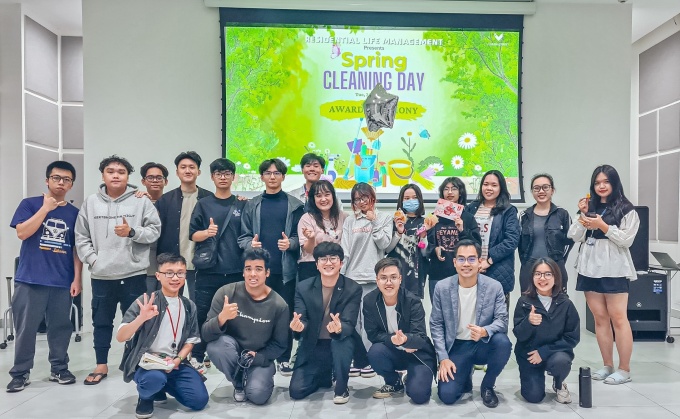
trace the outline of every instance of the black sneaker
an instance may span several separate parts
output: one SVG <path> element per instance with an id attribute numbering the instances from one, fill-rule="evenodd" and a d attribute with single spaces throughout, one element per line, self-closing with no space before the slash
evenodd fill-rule
<path id="1" fill-rule="evenodd" d="M 493 388 L 485 388 L 481 390 L 481 395 L 483 403 L 486 407 L 490 408 L 494 408 L 498 406 L 499 401 L 497 396 Z"/>
<path id="2" fill-rule="evenodd" d="M 25 386 L 30 385 L 29 374 L 25 374 L 24 376 L 14 377 L 11 381 L 7 386 L 7 392 L 18 392 L 24 390 Z"/>
<path id="3" fill-rule="evenodd" d="M 278 363 L 278 370 L 281 376 L 288 377 L 292 376 L 293 372 L 293 367 L 291 363 L 287 362 L 282 362 Z"/>
<path id="4" fill-rule="evenodd" d="M 167 401 L 167 395 L 165 391 L 161 390 L 160 392 L 156 393 L 153 397 L 153 402 L 156 404 L 165 404 Z"/>
<path id="5" fill-rule="evenodd" d="M 393 396 L 403 394 L 404 390 L 404 386 L 400 379 L 393 385 L 385 384 L 379 389 L 374 392 L 372 397 L 378 399 L 389 398 Z"/>
<path id="6" fill-rule="evenodd" d="M 58 382 L 56 383 L 66 385 L 68 384 L 72 384 L 76 382 L 76 377 L 67 369 L 56 373 L 52 371 L 49 381 Z"/>
<path id="7" fill-rule="evenodd" d="M 333 399 L 334 404 L 346 404 L 349 400 L 350 396 L 347 388 L 342 395 L 335 395 Z"/>
<path id="8" fill-rule="evenodd" d="M 144 400 L 139 397 L 138 402 L 136 409 L 136 418 L 140 419 L 144 419 L 149 418 L 153 416 L 154 407 L 153 400 Z"/>

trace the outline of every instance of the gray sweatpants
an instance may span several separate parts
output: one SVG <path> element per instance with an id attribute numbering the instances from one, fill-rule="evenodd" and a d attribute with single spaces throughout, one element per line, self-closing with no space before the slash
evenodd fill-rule
<path id="1" fill-rule="evenodd" d="M 234 376 L 239 358 L 242 350 L 237 341 L 232 336 L 224 335 L 214 341 L 209 343 L 206 350 L 212 363 L 217 367 L 236 388 L 240 388 L 242 383 L 235 383 Z M 274 377 L 276 370 L 274 363 L 272 361 L 269 366 L 263 367 L 252 367 L 248 369 L 246 384 L 244 388 L 247 400 L 257 405 L 262 405 L 266 403 L 272 395 L 274 386 Z"/>
<path id="2" fill-rule="evenodd" d="M 58 373 L 68 368 L 69 357 L 67 353 L 72 332 L 72 325 L 70 319 L 71 306 L 72 302 L 69 289 L 63 288 L 15 282 L 15 290 L 12 302 L 12 310 L 16 332 L 14 365 L 8 373 L 13 377 L 18 377 L 30 372 L 34 365 L 36 335 L 42 320 L 46 319 L 47 333 L 47 340 L 49 348 L 49 361 L 51 365 L 51 372 Z"/>

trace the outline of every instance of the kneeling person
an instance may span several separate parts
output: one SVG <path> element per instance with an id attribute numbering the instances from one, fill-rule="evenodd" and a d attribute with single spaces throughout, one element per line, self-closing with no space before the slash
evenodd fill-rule
<path id="1" fill-rule="evenodd" d="M 273 392 L 276 368 L 273 361 L 285 352 L 288 342 L 288 306 L 281 296 L 266 285 L 266 280 L 270 273 L 269 267 L 270 255 L 265 249 L 255 248 L 244 251 L 244 265 L 243 274 L 245 281 L 225 285 L 215 293 L 207 319 L 202 328 L 202 336 L 208 342 L 207 352 L 212 362 L 234 386 L 234 399 L 240 402 L 248 400 L 257 405 L 265 404 Z"/>
<path id="2" fill-rule="evenodd" d="M 322 387 L 331 387 L 333 375 L 336 381 L 334 403 L 343 404 L 349 400 L 348 382 L 350 365 L 353 357 L 354 339 L 360 340 L 355 328 L 359 311 L 362 287 L 340 273 L 344 253 L 341 245 L 330 242 L 322 242 L 313 251 L 319 273 L 310 280 L 299 283 L 296 291 L 294 316 L 290 326 L 299 342 L 297 354 L 289 390 L 292 399 L 303 399 Z M 331 363 L 327 362 L 329 353 L 332 359 Z"/>
<path id="3" fill-rule="evenodd" d="M 179 290 L 184 286 L 186 277 L 186 261 L 182 256 L 165 253 L 158 256 L 158 271 L 155 276 L 161 284 L 161 290 L 154 292 L 150 295 L 144 294 L 134 301 L 124 315 L 116 337 L 119 342 L 128 341 L 120 367 L 125 383 L 134 380 L 137 384 L 139 398 L 136 410 L 137 418 L 147 418 L 153 415 L 154 400 L 164 400 L 166 392 L 177 399 L 179 403 L 193 410 L 201 410 L 207 405 L 209 396 L 200 374 L 186 362 L 186 357 L 190 354 L 194 344 L 200 341 L 195 304 L 179 294 Z M 159 354 L 175 366 L 170 370 L 145 369 L 138 365 L 145 353 Z"/>
<path id="4" fill-rule="evenodd" d="M 405 386 L 407 394 L 415 404 L 426 403 L 430 398 L 433 378 L 436 367 L 436 358 L 433 345 L 426 333 L 425 314 L 420 298 L 401 287 L 401 265 L 399 260 L 392 258 L 386 258 L 379 261 L 375 266 L 377 289 L 370 292 L 364 298 L 363 304 L 364 326 L 368 337 L 372 344 L 368 352 L 368 358 L 375 371 L 384 378 L 386 384 L 373 394 L 373 398 L 386 398 L 403 392 Z M 408 379 L 404 385 L 396 370 L 406 370 Z"/>

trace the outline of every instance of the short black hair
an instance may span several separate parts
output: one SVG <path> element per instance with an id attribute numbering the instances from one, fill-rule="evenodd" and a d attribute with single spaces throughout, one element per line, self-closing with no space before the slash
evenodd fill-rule
<path id="1" fill-rule="evenodd" d="M 478 257 L 481 257 L 482 253 L 481 245 L 477 242 L 469 239 L 463 239 L 458 242 L 454 247 L 454 258 L 457 257 L 457 253 L 459 248 L 464 247 L 469 247 L 471 246 L 475 248 Z"/>
<path id="2" fill-rule="evenodd" d="M 46 178 L 50 177 L 53 168 L 70 171 L 72 176 L 72 181 L 75 182 L 76 178 L 76 171 L 73 165 L 71 163 L 61 160 L 57 160 L 59 161 L 54 161 L 47 166 L 46 173 Z"/>
<path id="3" fill-rule="evenodd" d="M 554 283 L 551 293 L 551 297 L 556 297 L 559 293 L 563 292 L 561 270 L 555 261 L 550 258 L 546 257 L 544 258 L 540 258 L 532 265 L 531 272 L 531 279 L 527 288 L 522 294 L 535 298 L 537 297 L 537 291 L 534 283 L 533 276 L 538 266 L 545 264 L 549 266 L 552 273 L 553 273 Z"/>
<path id="4" fill-rule="evenodd" d="M 307 164 L 311 163 L 315 161 L 319 163 L 323 170 L 324 168 L 325 170 L 326 163 L 325 159 L 323 157 L 313 153 L 307 153 L 302 156 L 300 163 L 301 168 L 305 166 Z"/>
<path id="5" fill-rule="evenodd" d="M 331 242 L 322 242 L 315 247 L 313 251 L 313 257 L 317 263 L 320 257 L 331 256 L 338 256 L 342 262 L 344 258 L 344 252 L 342 248 L 339 244 Z"/>
<path id="6" fill-rule="evenodd" d="M 175 157 L 174 163 L 176 167 L 178 167 L 180 162 L 185 159 L 189 159 L 195 162 L 198 168 L 200 169 L 202 159 L 199 154 L 194 151 L 188 151 L 180 153 L 176 158 Z"/>
<path id="7" fill-rule="evenodd" d="M 182 256 L 178 254 L 170 253 L 162 253 L 157 256 L 156 260 L 159 268 L 165 264 L 173 264 L 180 263 L 186 266 L 186 259 Z"/>
<path id="8" fill-rule="evenodd" d="M 107 166 L 114 163 L 118 163 L 122 165 L 126 168 L 128 176 L 129 175 L 134 172 L 134 168 L 127 159 L 118 156 L 114 154 L 114 155 L 105 158 L 100 162 L 99 167 L 100 172 L 103 173 Z"/>
<path id="9" fill-rule="evenodd" d="M 246 261 L 253 261 L 260 260 L 264 261 L 265 269 L 269 270 L 270 257 L 270 253 L 266 249 L 262 248 L 251 248 L 244 251 L 243 256 L 244 266 Z"/>
<path id="10" fill-rule="evenodd" d="M 459 195 L 458 204 L 466 205 L 467 195 L 465 183 L 457 177 L 446 177 L 441 184 L 438 189 L 439 193 L 439 198 L 444 198 L 444 191 L 447 185 L 450 183 L 459 190 Z"/>
<path id="11" fill-rule="evenodd" d="M 400 261 L 398 259 L 390 257 L 386 257 L 378 261 L 375 266 L 374 271 L 375 269 L 375 274 L 378 275 L 380 271 L 388 267 L 394 266 L 398 268 L 399 272 L 401 273 L 402 266 Z"/>
<path id="12" fill-rule="evenodd" d="M 224 171 L 229 170 L 233 173 L 236 173 L 236 165 L 231 160 L 224 158 L 219 158 L 211 162 L 209 167 L 211 174 L 217 171 Z"/>
<path id="13" fill-rule="evenodd" d="M 147 174 L 147 171 L 152 168 L 157 168 L 161 171 L 164 178 L 168 177 L 169 173 L 168 169 L 162 164 L 154 162 L 149 162 L 145 164 L 140 168 L 140 173 L 142 178 L 145 178 Z"/>
<path id="14" fill-rule="evenodd" d="M 268 170 L 271 165 L 275 165 L 276 169 L 284 175 L 287 173 L 287 167 L 285 163 L 281 160 L 277 158 L 272 159 L 268 159 L 263 161 L 259 166 L 259 172 L 261 176 Z"/>

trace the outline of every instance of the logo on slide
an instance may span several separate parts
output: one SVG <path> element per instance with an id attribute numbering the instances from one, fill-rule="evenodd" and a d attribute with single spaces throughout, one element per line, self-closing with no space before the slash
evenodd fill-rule
<path id="1" fill-rule="evenodd" d="M 498 41 L 501 41 L 503 39 L 504 35 L 504 34 L 500 33 L 502 34 L 494 34 L 494 38 Z"/>

